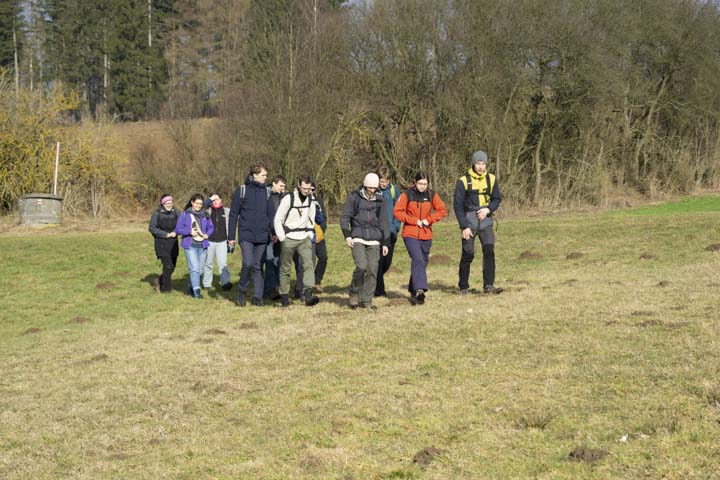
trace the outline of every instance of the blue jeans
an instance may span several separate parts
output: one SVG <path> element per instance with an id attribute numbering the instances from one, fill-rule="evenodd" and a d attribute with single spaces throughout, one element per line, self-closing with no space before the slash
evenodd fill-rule
<path id="1" fill-rule="evenodd" d="M 263 298 L 263 288 L 264 284 L 262 272 L 262 263 L 267 245 L 266 243 L 258 244 L 246 241 L 240 242 L 242 254 L 242 267 L 240 275 L 240 280 L 238 285 L 239 295 L 244 295 L 249 286 L 251 271 L 253 275 L 253 298 Z"/>
<path id="2" fill-rule="evenodd" d="M 206 258 L 206 250 L 201 247 L 194 247 L 192 246 L 184 250 L 189 270 L 190 278 L 190 288 L 194 291 L 199 291 L 201 288 L 201 274 Z"/>

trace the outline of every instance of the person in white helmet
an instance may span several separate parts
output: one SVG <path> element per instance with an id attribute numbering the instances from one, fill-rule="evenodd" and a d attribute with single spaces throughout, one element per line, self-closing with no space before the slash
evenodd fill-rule
<path id="1" fill-rule="evenodd" d="M 382 194 L 378 193 L 379 181 L 378 174 L 370 173 L 365 176 L 362 187 L 348 195 L 344 205 L 340 220 L 340 225 L 347 244 L 351 250 L 355 266 L 349 292 L 349 305 L 352 310 L 359 307 L 374 309 L 372 302 L 377 282 L 377 274 L 380 255 L 387 255 L 391 232 L 388 212 Z"/>

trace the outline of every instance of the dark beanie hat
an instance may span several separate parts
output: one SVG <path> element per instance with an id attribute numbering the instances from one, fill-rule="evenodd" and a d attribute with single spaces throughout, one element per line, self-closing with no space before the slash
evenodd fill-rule
<path id="1" fill-rule="evenodd" d="M 475 152 L 474 152 L 471 158 L 471 165 L 473 166 L 477 163 L 479 162 L 488 163 L 488 158 L 487 154 L 483 151 L 477 151 Z"/>

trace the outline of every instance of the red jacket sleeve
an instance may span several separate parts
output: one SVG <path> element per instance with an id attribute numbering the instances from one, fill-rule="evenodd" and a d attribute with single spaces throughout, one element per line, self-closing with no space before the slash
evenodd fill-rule
<path id="1" fill-rule="evenodd" d="M 446 206 L 437 193 L 435 193 L 432 202 L 432 206 L 434 210 L 428 217 L 428 223 L 432 224 L 441 220 L 447 215 L 447 210 Z"/>
<path id="2" fill-rule="evenodd" d="M 407 195 L 403 192 L 400 196 L 393 210 L 393 214 L 396 219 L 403 223 L 413 225 L 417 225 L 417 218 L 412 216 L 408 214 L 407 209 L 408 203 L 408 199 Z"/>

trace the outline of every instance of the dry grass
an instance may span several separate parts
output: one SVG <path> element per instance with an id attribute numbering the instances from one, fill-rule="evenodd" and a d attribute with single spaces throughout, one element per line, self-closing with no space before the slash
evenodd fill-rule
<path id="1" fill-rule="evenodd" d="M 335 226 L 330 226 L 330 263 L 323 302 L 315 308 L 236 308 L 226 292 L 211 293 L 201 302 L 182 296 L 183 281 L 170 296 L 154 295 L 149 283 L 159 269 L 152 257 L 151 238 L 144 232 L 66 232 L 60 235 L 1 237 L 0 408 L 0 478 L 78 478 L 244 478 L 359 479 L 414 478 L 714 478 L 719 457 L 717 368 L 720 358 L 717 306 L 719 255 L 703 249 L 720 238 L 716 213 L 700 213 L 677 216 L 572 216 L 504 222 L 498 232 L 498 285 L 507 288 L 503 295 L 459 297 L 455 290 L 459 246 L 455 225 L 439 226 L 432 253 L 451 257 L 430 267 L 431 290 L 425 307 L 398 305 L 410 266 L 401 242 L 396 253 L 398 271 L 389 274 L 390 298 L 380 300 L 377 314 L 351 311 L 344 306 L 352 261 Z M 539 252 L 543 258 L 518 260 L 523 251 Z M 479 287 L 479 258 L 473 268 L 474 287 Z M 180 261 L 176 279 L 186 276 L 185 262 Z M 642 252 L 652 253 L 656 259 L 640 260 Z"/>

